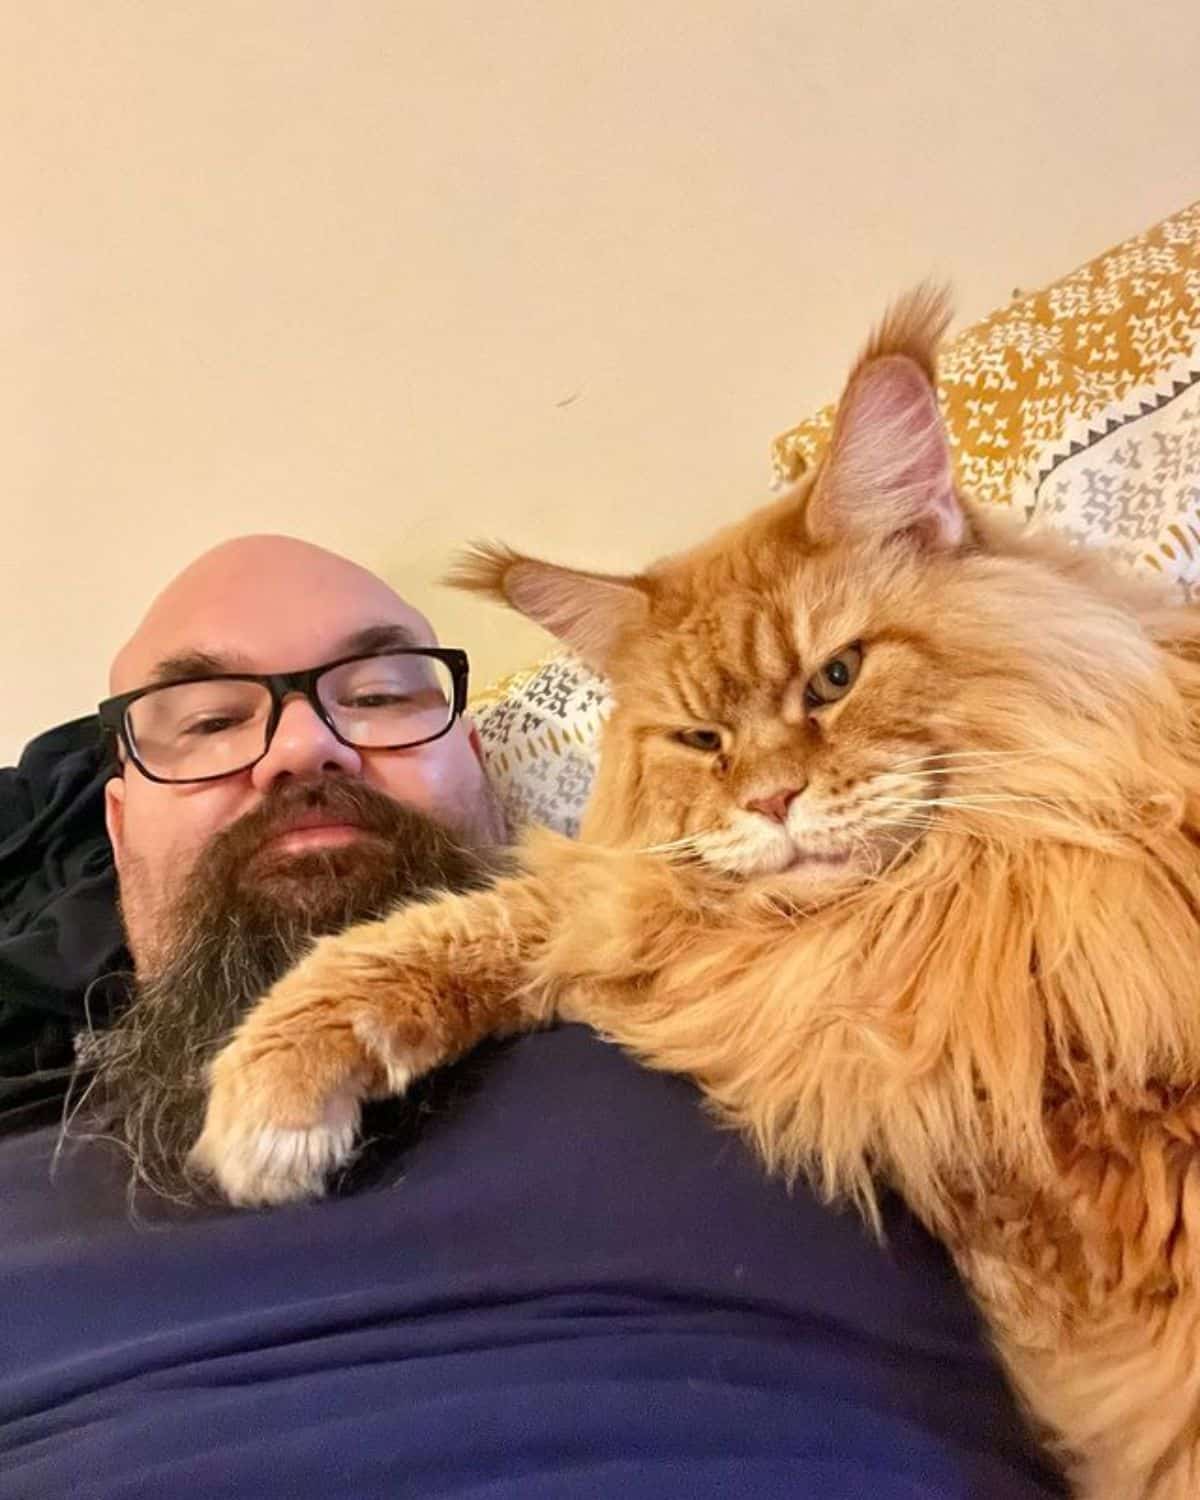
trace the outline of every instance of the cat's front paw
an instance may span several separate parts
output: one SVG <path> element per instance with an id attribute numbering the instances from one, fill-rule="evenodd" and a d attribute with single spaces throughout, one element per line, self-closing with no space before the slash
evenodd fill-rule
<path id="1" fill-rule="evenodd" d="M 229 1202 L 239 1206 L 267 1206 L 324 1195 L 330 1177 L 350 1161 L 356 1148 L 363 1093 L 350 1083 L 324 1093 L 306 1086 L 304 1058 L 280 1047 L 260 1051 L 251 1035 L 238 1035 L 216 1058 L 210 1070 L 211 1089 L 203 1129 L 189 1157 L 192 1167 L 213 1180 Z"/>
<path id="2" fill-rule="evenodd" d="M 189 1158 L 194 1169 L 212 1179 L 230 1202 L 242 1206 L 274 1205 L 323 1195 L 332 1175 L 347 1164 L 355 1153 L 363 1100 L 405 1091 L 411 1081 L 440 1060 L 440 1048 L 410 1014 L 406 1026 L 394 975 L 348 968 L 329 939 L 258 1003 L 211 1065 L 209 1096 L 203 1130 Z"/>

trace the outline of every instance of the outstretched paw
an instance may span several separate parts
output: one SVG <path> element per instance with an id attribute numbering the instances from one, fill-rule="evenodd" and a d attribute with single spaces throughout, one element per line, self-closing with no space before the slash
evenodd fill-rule
<path id="1" fill-rule="evenodd" d="M 455 1053 L 456 1034 L 446 1027 L 437 992 L 415 966 L 405 967 L 386 943 L 364 953 L 363 929 L 323 941 L 249 1013 L 235 1034 L 211 1064 L 209 1100 L 203 1130 L 189 1158 L 195 1170 L 212 1178 L 230 1201 L 239 1205 L 269 1205 L 322 1195 L 333 1173 L 353 1159 L 364 1100 L 404 1093 L 413 1080 Z"/>
<path id="2" fill-rule="evenodd" d="M 193 1168 L 214 1180 L 226 1198 L 237 1206 L 268 1206 L 324 1195 L 329 1178 L 354 1156 L 361 1110 L 358 1100 L 347 1092 L 328 1101 L 322 1111 L 323 1118 L 303 1126 L 276 1123 L 268 1110 L 239 1109 L 232 1117 L 222 1103 L 210 1108 L 202 1133 L 188 1158 Z"/>
<path id="3" fill-rule="evenodd" d="M 364 1093 L 361 1066 L 341 1086 L 325 1092 L 311 1086 L 313 1081 L 303 1055 L 292 1048 L 261 1048 L 248 1032 L 241 1033 L 218 1055 L 211 1068 L 211 1091 L 204 1127 L 189 1159 L 194 1168 L 213 1179 L 230 1202 L 240 1206 L 272 1205 L 322 1195 L 332 1174 L 352 1160 L 355 1150 Z"/>
<path id="4" fill-rule="evenodd" d="M 404 1044 L 391 1028 L 362 1013 L 332 1029 L 292 1009 L 282 1022 L 273 1017 L 278 1008 L 274 996 L 257 1008 L 210 1066 L 211 1089 L 203 1130 L 189 1157 L 192 1168 L 214 1180 L 229 1202 L 241 1206 L 273 1205 L 323 1195 L 332 1176 L 355 1156 L 363 1101 L 376 1097 L 403 1095 L 412 1081 L 442 1061 L 442 1049 L 432 1041 Z"/>

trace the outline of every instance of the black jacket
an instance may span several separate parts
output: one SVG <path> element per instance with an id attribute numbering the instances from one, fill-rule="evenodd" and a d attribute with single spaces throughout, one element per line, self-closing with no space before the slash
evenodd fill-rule
<path id="1" fill-rule="evenodd" d="M 29 743 L 16 768 L 0 769 L 0 1130 L 31 1122 L 61 1097 L 71 1065 L 74 1034 L 85 1025 L 85 998 L 94 1022 L 104 1024 L 111 1001 L 100 979 L 130 967 L 117 908 L 112 852 L 105 829 L 103 785 L 114 771 L 95 716 L 88 716 L 54 728 Z"/>

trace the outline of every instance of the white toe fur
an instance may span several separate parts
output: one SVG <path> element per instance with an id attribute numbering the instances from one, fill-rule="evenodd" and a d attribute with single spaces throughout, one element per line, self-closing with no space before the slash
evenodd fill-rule
<path id="1" fill-rule="evenodd" d="M 275 1205 L 323 1195 L 330 1174 L 348 1162 L 354 1154 L 360 1115 L 358 1096 L 345 1093 L 328 1102 L 323 1122 L 306 1128 L 286 1128 L 264 1121 L 252 1126 L 243 1116 L 226 1132 L 207 1126 L 191 1155 L 195 1164 L 213 1176 L 228 1200 L 238 1206 Z"/>

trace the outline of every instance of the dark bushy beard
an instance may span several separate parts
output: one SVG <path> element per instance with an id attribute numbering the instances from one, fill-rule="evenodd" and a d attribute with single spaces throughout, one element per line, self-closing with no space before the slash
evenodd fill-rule
<path id="1" fill-rule="evenodd" d="M 408 901 L 487 885 L 503 865 L 500 853 L 472 847 L 437 821 L 360 783 L 332 777 L 319 782 L 282 784 L 252 811 L 214 837 L 198 859 L 161 937 L 155 971 L 141 978 L 129 1006 L 107 1033 L 93 1039 L 94 1074 L 66 1127 L 70 1135 L 99 1135 L 115 1141 L 129 1157 L 131 1206 L 140 1184 L 168 1200 L 189 1205 L 212 1198 L 212 1189 L 188 1169 L 187 1156 L 203 1125 L 207 1066 L 247 1009 L 303 956 L 316 938 L 385 914 Z M 264 845 L 301 813 L 318 810 L 368 831 L 370 836 L 325 850 L 290 855 Z"/>

